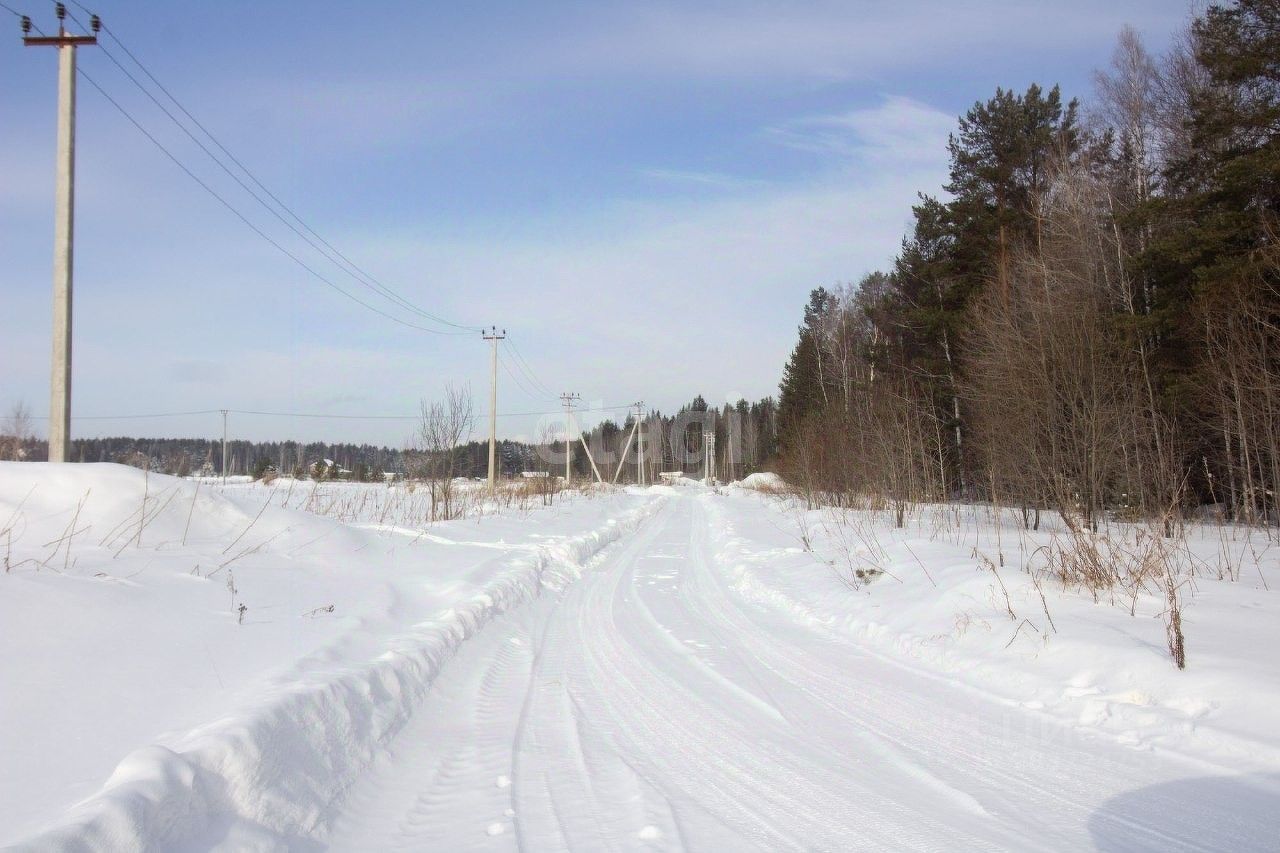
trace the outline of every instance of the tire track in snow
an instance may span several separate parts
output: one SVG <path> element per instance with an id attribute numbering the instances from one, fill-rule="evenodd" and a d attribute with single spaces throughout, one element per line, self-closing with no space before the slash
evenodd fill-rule
<path id="1" fill-rule="evenodd" d="M 757 846 L 835 849 L 858 837 L 871 844 L 885 823 L 894 826 L 878 843 L 922 847 L 930 834 L 934 841 L 956 841 L 957 829 L 881 794 L 875 787 L 849 773 L 850 762 L 831 744 L 809 742 L 802 730 L 782 720 L 769 704 L 743 702 L 741 684 L 725 689 L 726 677 L 690 654 L 671 654 L 671 638 L 653 618 L 637 618 L 637 596 L 643 595 L 634 550 L 616 558 L 619 564 L 586 593 L 601 599 L 584 609 L 581 638 L 589 668 L 586 679 L 613 684 L 615 689 L 599 698 L 619 728 L 632 733 L 630 748 L 641 765 L 670 792 L 674 786 L 681 802 L 695 802 L 716 821 L 726 824 Z M 699 536 L 693 501 L 686 499 L 662 514 L 666 544 L 682 548 L 683 577 L 698 558 L 692 546 Z M 737 666 L 731 675 L 754 683 L 750 667 Z M 719 633 L 694 617 L 688 626 L 715 636 Z M 867 823 L 866 816 L 896 814 L 899 819 Z"/>
<path id="2" fill-rule="evenodd" d="M 633 771 L 619 757 L 611 735 L 585 707 L 582 688 L 575 680 L 569 664 L 581 653 L 581 641 L 572 631 L 589 590 L 614 573 L 617 560 L 649 548 L 667 510 L 663 508 L 637 535 L 603 552 L 583 580 L 568 589 L 547 629 L 539 650 L 537 671 L 519 726 L 516 743 L 516 807 L 518 836 L 522 849 L 616 849 L 620 838 L 636 839 L 650 824 L 639 823 L 625 806 L 635 797 L 644 795 Z"/>
<path id="3" fill-rule="evenodd" d="M 514 724 L 532 666 L 531 635 L 525 623 L 532 614 L 497 621 L 477 635 L 442 672 L 413 720 L 397 738 L 386 762 L 363 780 L 352 794 L 333 834 L 332 847 L 339 850 L 402 849 L 427 849 L 442 838 L 452 839 L 451 849 L 493 849 L 489 839 L 509 830 L 511 755 L 509 740 L 502 735 Z"/>
<path id="4" fill-rule="evenodd" d="M 728 571 L 717 570 L 714 547 L 704 544 L 703 581 L 718 589 L 705 598 L 715 601 L 715 613 L 747 642 L 763 668 L 791 686 L 780 695 L 808 697 L 802 714 L 809 720 L 828 718 L 863 736 L 864 744 L 935 789 L 954 791 L 997 820 L 990 821 L 991 837 L 1005 839 L 1001 845 L 1021 849 L 1069 849 L 1093 844 L 1087 827 L 1106 799 L 1128 790 L 1144 790 L 1163 781 L 1195 775 L 1194 767 L 1173 756 L 1138 752 L 1087 732 L 1083 733 L 1004 702 L 991 701 L 936 674 L 917 671 L 807 621 L 804 630 L 779 630 L 776 623 L 795 619 L 780 609 L 749 603 L 727 586 Z M 1169 850 L 1198 850 L 1176 826 L 1184 820 L 1189 830 L 1211 818 L 1196 810 L 1172 804 L 1155 819 L 1144 822 L 1110 814 L 1107 819 L 1130 830 L 1147 845 Z M 736 523 L 722 517 L 703 527 L 728 535 Z"/>
<path id="5" fill-rule="evenodd" d="M 694 494 L 674 497 L 636 531 L 600 552 L 578 579 L 498 619 L 448 666 L 432 690 L 431 706 L 397 741 L 368 800 L 409 803 L 398 815 L 369 811 L 345 824 L 349 849 L 519 849 L 623 850 L 1074 849 L 1091 844 L 1088 828 L 1102 803 L 1119 793 L 1178 776 L 1179 768 L 1098 740 L 1068 740 L 1025 713 L 987 702 L 940 679 L 913 674 L 788 613 L 744 599 L 730 584 L 731 568 L 718 560 L 716 531 L 729 520 L 705 509 L 718 499 Z M 1168 815 L 1169 826 L 1109 815 L 1121 835 L 1168 849 L 1185 849 L 1176 822 L 1203 818 Z M 504 768 L 512 784 L 495 798 L 494 775 Z"/>
<path id="6" fill-rule="evenodd" d="M 544 828 L 535 842 L 523 843 L 515 806 L 524 800 L 524 815 L 539 812 L 529 803 L 526 755 L 533 753 L 540 775 L 556 784 L 542 786 L 552 815 L 565 795 L 560 791 L 565 779 L 589 779 L 578 749 L 539 749 L 522 741 L 532 704 L 547 700 L 547 684 L 561 689 L 550 692 L 565 707 L 550 716 L 562 726 L 572 718 L 562 680 L 554 676 L 555 657 L 547 658 L 545 650 L 558 625 L 556 615 L 565 593 L 582 583 L 575 575 L 594 572 L 604 555 L 643 534 L 649 523 L 647 518 L 633 530 L 618 537 L 578 569 L 549 571 L 538 597 L 496 619 L 464 644 L 435 680 L 421 708 L 395 740 L 384 761 L 351 790 L 329 841 L 336 850 L 437 848 L 447 838 L 449 850 L 504 850 L 518 844 L 542 849 L 568 844 L 563 835 Z M 576 755 L 578 760 L 566 768 L 566 759 Z M 583 831 L 579 820 L 574 829 L 579 837 Z"/>

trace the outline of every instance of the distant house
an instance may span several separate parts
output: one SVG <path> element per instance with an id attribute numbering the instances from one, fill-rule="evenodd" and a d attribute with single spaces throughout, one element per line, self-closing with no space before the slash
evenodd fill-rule
<path id="1" fill-rule="evenodd" d="M 333 460 L 326 458 L 311 464 L 311 474 L 314 479 L 348 479 L 352 476 L 352 471 L 341 466 Z"/>

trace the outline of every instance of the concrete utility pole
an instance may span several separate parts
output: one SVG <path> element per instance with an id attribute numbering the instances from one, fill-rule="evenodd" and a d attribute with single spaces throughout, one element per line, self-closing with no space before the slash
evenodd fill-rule
<path id="1" fill-rule="evenodd" d="M 710 445 L 709 452 L 711 467 L 711 475 L 713 484 L 717 481 L 718 477 L 716 450 L 716 440 L 714 430 L 710 434 Z"/>
<path id="2" fill-rule="evenodd" d="M 620 475 L 621 471 L 625 464 L 626 458 L 632 442 L 636 437 L 639 430 L 639 420 L 637 419 L 633 424 L 619 457 L 618 464 L 612 483 L 616 484 Z"/>
<path id="3" fill-rule="evenodd" d="M 714 462 L 715 464 L 715 435 L 714 431 L 704 431 L 704 474 L 706 481 L 710 484 L 714 483 L 715 477 Z"/>
<path id="4" fill-rule="evenodd" d="M 734 482 L 733 461 L 733 434 L 731 430 L 727 430 L 727 444 L 724 456 L 726 475 L 726 482 Z"/>
<path id="5" fill-rule="evenodd" d="M 575 403 L 581 399 L 577 393 L 564 393 L 560 397 L 565 407 L 566 419 L 565 444 L 566 445 L 565 482 L 566 487 L 570 484 L 572 475 L 572 443 L 571 438 L 573 421 L 572 416 L 572 410 Z"/>
<path id="6" fill-rule="evenodd" d="M 496 419 L 497 397 L 497 349 L 498 341 L 505 339 L 505 329 L 498 331 L 496 327 L 491 326 L 490 330 L 482 333 L 483 339 L 491 343 L 491 380 L 488 484 L 490 492 L 496 489 L 497 470 L 496 461 Z"/>
<path id="7" fill-rule="evenodd" d="M 228 416 L 229 410 L 222 408 L 221 412 L 223 420 L 222 461 L 221 469 L 223 485 L 226 485 L 228 457 Z"/>
<path id="8" fill-rule="evenodd" d="M 21 17 L 25 46 L 49 46 L 58 48 L 59 61 L 55 207 L 51 392 L 48 445 L 48 460 L 58 462 L 70 462 L 70 432 L 72 349 L 72 307 L 76 51 L 79 45 L 97 45 L 94 35 L 71 35 L 63 25 L 66 15 L 65 5 L 58 3 L 59 34 L 55 36 L 30 36 L 31 22 L 26 16 Z M 94 14 L 90 23 L 95 34 L 100 28 L 100 19 Z"/>
<path id="9" fill-rule="evenodd" d="M 644 405 L 644 401 L 638 401 L 635 405 L 637 416 L 637 484 L 643 487 L 646 483 L 646 477 L 644 455 L 644 426 L 643 421 Z"/>

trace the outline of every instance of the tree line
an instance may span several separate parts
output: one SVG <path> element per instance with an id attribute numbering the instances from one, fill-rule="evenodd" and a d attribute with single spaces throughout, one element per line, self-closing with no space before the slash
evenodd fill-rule
<path id="1" fill-rule="evenodd" d="M 1058 511 L 1070 525 L 1093 528 L 1104 513 L 1173 520 L 1194 505 L 1214 504 L 1227 519 L 1275 522 L 1280 484 L 1280 99 L 1280 0 L 1238 0 L 1211 5 L 1192 19 L 1165 55 L 1152 55 L 1132 29 L 1121 31 L 1110 67 L 1095 73 L 1096 87 L 1088 107 L 1034 84 L 1023 91 L 1001 89 L 963 114 L 949 140 L 950 177 L 939 196 L 920 194 L 910 229 L 892 265 L 853 284 L 813 290 L 781 384 L 778 412 L 781 471 L 808 493 L 838 501 L 860 494 L 881 495 L 900 508 L 913 501 L 976 498 L 1022 506 L 1030 525 L 1042 510 Z"/>
<path id="2" fill-rule="evenodd" d="M 439 403 L 426 402 L 414 436 L 403 448 L 351 443 L 229 440 L 225 474 L 260 477 L 268 473 L 299 478 L 380 481 L 388 474 L 434 480 L 487 477 L 488 441 L 474 438 L 475 420 L 469 393 L 463 388 Z M 644 413 L 646 480 L 653 483 L 660 471 L 683 471 L 702 476 L 704 432 L 714 433 L 718 472 L 726 478 L 755 472 L 775 456 L 777 445 L 777 405 L 772 398 L 711 408 L 701 395 L 668 416 L 655 409 Z M 71 457 L 74 462 L 112 462 L 178 476 L 223 475 L 222 438 L 144 438 L 121 436 L 73 439 Z M 500 477 L 515 477 L 528 470 L 563 475 L 565 447 L 562 424 L 548 426 L 536 441 L 500 440 L 496 450 Z M 0 423 L 0 460 L 47 460 L 47 443 L 33 435 L 30 415 L 21 404 Z M 634 413 L 621 420 L 605 419 L 581 430 L 596 463 L 611 465 L 606 479 L 611 479 L 634 425 Z M 572 474 L 577 481 L 593 479 L 591 462 L 576 434 L 573 439 Z M 637 442 L 631 443 L 618 481 L 631 482 L 636 479 Z M 591 417 L 590 413 L 579 413 L 579 420 Z"/>
<path id="3" fill-rule="evenodd" d="M 644 436 L 645 481 L 656 482 L 660 471 L 680 471 L 697 477 L 705 476 L 705 436 L 713 435 L 716 473 L 725 480 L 759 471 L 776 457 L 778 442 L 777 404 L 771 396 L 755 402 L 741 401 L 712 407 L 699 395 L 670 415 L 654 408 L 643 413 L 639 433 Z M 452 390 L 442 404 L 424 404 L 422 423 L 408 456 L 409 471 L 427 479 L 440 480 L 450 476 L 481 477 L 487 475 L 488 441 L 465 440 L 470 434 L 470 404 L 467 395 Z M 590 426 L 581 422 L 593 418 L 590 411 L 577 413 L 571 443 L 570 474 L 576 482 L 595 479 L 592 462 L 605 481 L 612 481 L 616 472 L 620 483 L 634 483 L 638 477 L 639 440 L 632 437 L 636 414 L 630 411 L 624 419 L 605 418 Z M 535 442 L 500 441 L 497 448 L 499 476 L 515 476 L 522 472 L 542 472 L 557 476 L 564 476 L 566 447 L 562 422 L 544 425 L 542 433 Z"/>
<path id="4" fill-rule="evenodd" d="M 775 458 L 778 445 L 777 402 L 769 396 L 753 403 L 743 399 L 717 407 L 709 405 L 701 394 L 670 415 L 654 409 L 645 414 L 641 425 L 645 443 L 646 482 L 656 482 L 660 471 L 678 471 L 697 476 L 706 476 L 704 450 L 707 435 L 712 435 L 715 471 L 721 480 L 735 479 L 760 470 Z M 594 457 L 606 459 L 616 465 L 635 422 L 631 414 L 623 421 L 606 420 L 582 433 Z M 620 481 L 631 482 L 636 476 L 637 449 L 634 442 L 628 450 Z M 590 463 L 578 441 L 573 460 L 575 476 L 591 477 Z M 545 447 L 555 453 L 543 456 L 563 460 L 563 442 L 553 442 Z"/>

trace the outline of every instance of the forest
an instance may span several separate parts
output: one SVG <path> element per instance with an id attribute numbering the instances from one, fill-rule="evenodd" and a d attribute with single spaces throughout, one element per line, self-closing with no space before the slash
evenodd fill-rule
<path id="1" fill-rule="evenodd" d="M 483 477 L 488 473 L 488 442 L 477 438 L 477 416 L 469 393 L 461 393 L 448 404 L 423 403 L 423 414 L 412 439 L 402 447 L 320 442 L 228 440 L 225 474 L 261 477 L 267 473 L 306 478 L 380 481 L 385 475 Z M 701 395 L 668 416 L 657 410 L 647 411 L 644 420 L 646 482 L 655 482 L 659 471 L 672 470 L 704 474 L 704 433 L 715 433 L 717 468 L 722 477 L 742 476 L 758 470 L 776 456 L 777 406 L 772 398 L 711 408 Z M 78 462 L 112 462 L 179 476 L 220 476 L 224 473 L 221 438 L 145 438 L 121 436 L 72 439 L 72 460 Z M 593 479 L 591 459 L 609 466 L 611 480 L 634 423 L 634 415 L 620 422 L 588 412 L 577 417 L 591 419 L 581 425 L 581 440 L 575 436 L 572 469 L 575 478 Z M 497 453 L 500 476 L 512 477 L 528 471 L 564 472 L 563 424 L 558 424 L 535 441 L 499 439 Z M 0 425 L 0 459 L 46 460 L 48 444 L 34 435 L 26 408 L 19 405 Z M 430 436 L 431 409 L 446 410 L 455 424 L 446 436 Z M 637 445 L 631 443 L 618 478 L 623 483 L 636 481 Z M 423 456 L 443 457 L 427 465 Z M 592 452 L 590 458 L 582 449 L 583 440 Z"/>
<path id="2" fill-rule="evenodd" d="M 779 401 L 779 471 L 812 499 L 837 503 L 872 494 L 900 508 L 917 501 L 979 499 L 1021 508 L 1029 526 L 1046 510 L 1085 530 L 1105 516 L 1173 521 L 1193 510 L 1229 520 L 1275 524 L 1280 483 L 1280 207 L 1280 2 L 1241 0 L 1194 16 L 1166 53 L 1153 56 L 1131 28 L 1120 32 L 1110 67 L 1096 71 L 1094 92 L 1083 102 L 1041 85 L 997 92 L 966 111 L 948 140 L 950 178 L 938 194 L 920 193 L 910 230 L 892 264 L 853 283 L 812 290 L 783 379 Z"/>

